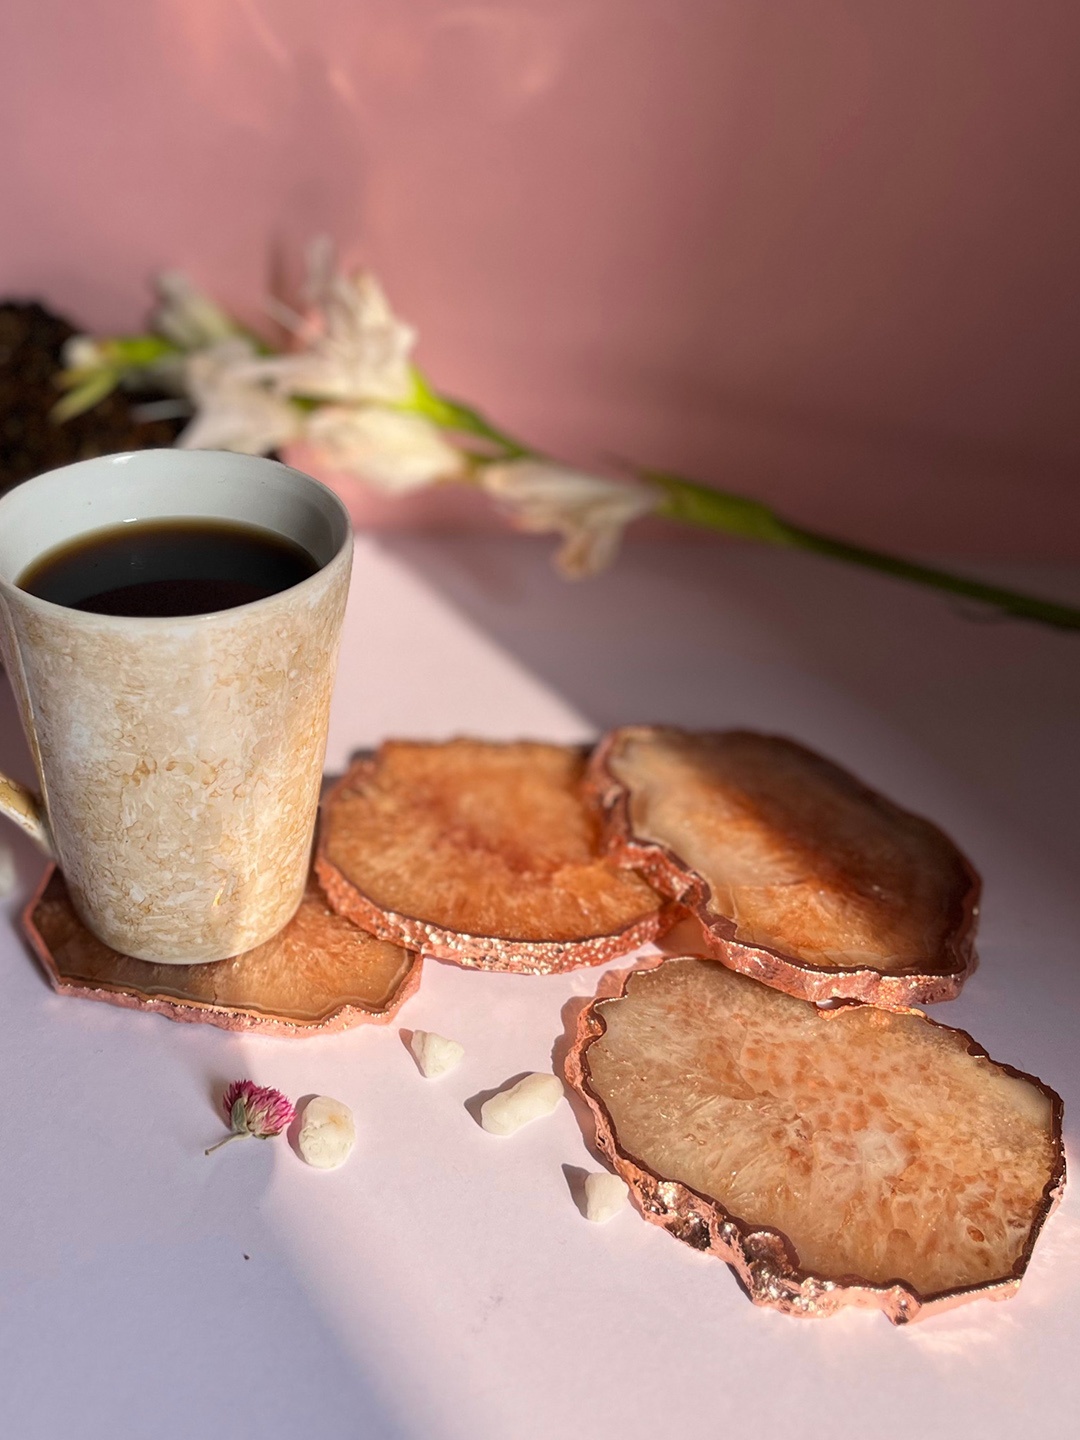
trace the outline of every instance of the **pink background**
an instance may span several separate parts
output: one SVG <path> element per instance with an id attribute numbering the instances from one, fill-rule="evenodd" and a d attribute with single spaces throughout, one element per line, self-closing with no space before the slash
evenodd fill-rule
<path id="1" fill-rule="evenodd" d="M 468 4 L 405 0 L 6 0 L 0 19 L 0 114 L 5 180 L 0 216 L 0 284 L 5 292 L 39 294 L 90 326 L 133 327 L 141 317 L 148 273 L 177 264 L 253 316 L 264 280 L 321 230 L 378 269 L 401 311 L 422 328 L 421 362 L 438 381 L 544 445 L 582 462 L 623 454 L 759 493 L 805 521 L 865 540 L 931 551 L 1034 557 L 1079 556 L 1080 186 L 1076 182 L 1080 8 L 1060 0 L 506 0 Z"/>

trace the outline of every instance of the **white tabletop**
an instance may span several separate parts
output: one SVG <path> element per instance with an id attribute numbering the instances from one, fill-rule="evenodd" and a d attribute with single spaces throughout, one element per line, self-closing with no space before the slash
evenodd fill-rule
<path id="1" fill-rule="evenodd" d="M 1001 1437 L 1067 1430 L 1080 1395 L 1080 1200 L 1070 1194 L 1047 1226 L 1019 1296 L 1006 1304 L 980 1303 L 899 1331 L 873 1312 L 805 1323 L 753 1308 L 722 1263 L 681 1246 L 628 1209 L 605 1227 L 588 1224 L 572 1203 L 567 1171 L 595 1167 L 570 1105 L 508 1140 L 482 1133 L 464 1102 L 525 1070 L 549 1068 L 567 1000 L 593 992 L 595 971 L 544 979 L 476 974 L 428 961 L 421 990 L 393 1024 L 302 1042 L 241 1036 L 52 995 L 12 927 L 41 861 L 17 839 L 20 882 L 0 938 L 0 1080 L 6 1116 L 0 1170 L 0 1434 L 23 1440 L 189 1440 L 193 1437 L 354 1440 L 546 1440 L 569 1433 L 623 1440 L 830 1433 L 834 1437 Z M 569 586 L 548 572 L 545 546 L 510 538 L 360 540 L 327 767 L 386 735 L 586 738 L 612 723 L 650 719 L 704 726 L 749 725 L 795 734 L 951 831 L 985 876 L 982 966 L 961 998 L 933 1013 L 970 1029 L 994 1056 L 1039 1074 L 1065 1096 L 1068 1143 L 1080 1084 L 1078 638 L 964 618 L 939 599 L 809 558 L 706 543 L 640 542 L 601 580 Z M 223 1133 L 215 1108 L 224 1081 L 246 1075 L 297 1096 L 328 1092 L 354 1107 L 360 1140 L 345 1170 L 312 1172 L 281 1141 L 236 1143 L 206 1160 L 202 1148 Z M 420 1079 L 400 1036 L 401 1027 L 433 1028 L 464 1043 L 465 1063 L 438 1083 Z M 0 690 L 0 768 L 29 774 L 7 687 Z M 1016 575 L 1062 598 L 1080 598 L 1080 572 Z"/>

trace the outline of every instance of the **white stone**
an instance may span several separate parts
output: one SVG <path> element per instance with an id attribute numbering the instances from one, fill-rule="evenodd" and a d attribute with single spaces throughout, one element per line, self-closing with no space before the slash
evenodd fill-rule
<path id="1" fill-rule="evenodd" d="M 408 1043 L 422 1074 L 427 1078 L 436 1078 L 455 1068 L 464 1056 L 464 1047 L 458 1042 L 433 1032 L 416 1030 Z"/>
<path id="2" fill-rule="evenodd" d="M 606 1171 L 589 1174 L 584 1181 L 585 1215 L 588 1220 L 598 1223 L 605 1223 L 626 1206 L 629 1198 L 629 1188 L 620 1176 Z"/>
<path id="3" fill-rule="evenodd" d="M 316 1096 L 308 1102 L 304 1109 L 301 1127 L 298 1138 L 298 1147 L 305 1162 L 315 1168 L 332 1169 L 344 1164 L 355 1144 L 355 1128 L 351 1110 L 343 1103 L 327 1096 Z"/>
<path id="4" fill-rule="evenodd" d="M 0 843 L 0 898 L 6 897 L 14 890 L 16 882 L 16 873 L 14 856 L 10 848 L 5 843 Z"/>
<path id="5" fill-rule="evenodd" d="M 525 1077 L 510 1088 L 491 1097 L 481 1106 L 481 1125 L 490 1134 L 505 1136 L 512 1134 L 524 1125 L 551 1113 L 563 1098 L 564 1092 L 561 1081 L 551 1073 L 534 1073 Z"/>

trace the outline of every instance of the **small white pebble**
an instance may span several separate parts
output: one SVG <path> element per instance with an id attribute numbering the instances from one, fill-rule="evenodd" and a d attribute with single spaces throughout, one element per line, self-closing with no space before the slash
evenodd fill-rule
<path id="1" fill-rule="evenodd" d="M 585 1215 L 588 1220 L 598 1223 L 605 1223 L 626 1206 L 629 1198 L 629 1188 L 620 1176 L 606 1171 L 589 1174 L 584 1181 Z"/>
<path id="2" fill-rule="evenodd" d="M 455 1068 L 464 1056 L 464 1047 L 458 1042 L 433 1032 L 415 1030 L 409 1044 L 421 1073 L 427 1078 L 436 1078 Z"/>
<path id="3" fill-rule="evenodd" d="M 489 1133 L 502 1136 L 510 1135 L 526 1124 L 551 1113 L 565 1096 L 561 1081 L 552 1073 L 534 1073 L 525 1077 L 510 1088 L 491 1097 L 481 1106 L 481 1126 Z"/>
<path id="4" fill-rule="evenodd" d="M 16 873 L 13 853 L 7 845 L 0 843 L 0 898 L 6 897 L 14 890 L 16 882 Z"/>
<path id="5" fill-rule="evenodd" d="M 311 1099 L 304 1108 L 301 1127 L 298 1138 L 298 1147 L 305 1162 L 315 1168 L 332 1169 L 341 1166 L 348 1157 L 355 1143 L 355 1128 L 351 1109 L 341 1102 L 326 1096 L 318 1096 Z"/>

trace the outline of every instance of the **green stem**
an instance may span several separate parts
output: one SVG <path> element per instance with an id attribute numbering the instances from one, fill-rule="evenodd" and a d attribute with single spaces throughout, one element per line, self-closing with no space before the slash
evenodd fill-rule
<path id="1" fill-rule="evenodd" d="M 461 434 L 474 435 L 496 444 L 503 452 L 497 459 L 515 459 L 524 457 L 535 453 L 495 426 L 478 411 L 471 407 L 436 392 L 421 373 L 414 369 L 413 374 L 415 388 L 412 398 L 401 407 L 423 415 L 441 428 Z"/>
<path id="2" fill-rule="evenodd" d="M 1080 609 L 960 576 L 932 567 L 918 564 L 890 554 L 844 542 L 788 522 L 760 502 L 700 485 L 668 472 L 648 470 L 641 472 L 664 491 L 665 498 L 657 513 L 674 521 L 713 529 L 770 544 L 807 550 L 992 606 L 1007 615 L 1067 630 L 1080 630 Z"/>

